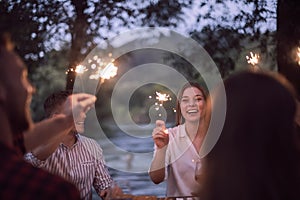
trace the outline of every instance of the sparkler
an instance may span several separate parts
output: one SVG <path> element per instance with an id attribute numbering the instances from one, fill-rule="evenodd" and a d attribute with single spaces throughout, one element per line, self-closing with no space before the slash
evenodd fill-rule
<path id="1" fill-rule="evenodd" d="M 150 109 L 151 113 L 151 116 L 155 118 L 159 118 L 165 120 L 167 116 L 166 112 L 163 106 L 163 103 L 167 101 L 170 101 L 171 99 L 169 94 L 164 94 L 156 91 L 156 95 L 155 99 L 159 101 L 154 104 Z M 149 99 L 152 99 L 152 96 L 149 96 Z"/>
<path id="2" fill-rule="evenodd" d="M 96 72 L 90 75 L 89 78 L 90 79 L 96 79 L 96 80 L 100 79 L 97 86 L 96 91 L 98 94 L 101 84 L 104 83 L 105 79 L 109 79 L 113 77 L 117 74 L 117 70 L 118 68 L 113 64 L 114 60 L 112 57 L 112 53 L 109 53 L 108 56 L 110 58 L 110 62 L 106 62 L 107 59 L 100 58 L 96 55 L 91 59 L 90 59 L 87 61 L 91 64 L 91 68 L 95 70 L 96 70 Z"/>
<path id="3" fill-rule="evenodd" d="M 250 56 L 246 56 L 247 62 L 253 66 L 252 70 L 253 69 L 255 71 L 259 69 L 259 66 L 258 65 L 260 57 L 259 54 L 254 54 L 251 52 L 250 51 Z"/>
<path id="4" fill-rule="evenodd" d="M 66 71 L 66 75 L 70 72 L 76 72 L 76 73 L 79 77 L 80 78 L 82 87 L 83 87 L 83 81 L 81 76 L 87 71 L 91 71 L 94 72 L 89 77 L 89 79 L 92 79 L 99 80 L 99 82 L 96 89 L 96 93 L 98 93 L 100 88 L 100 84 L 104 83 L 105 79 L 109 79 L 115 76 L 116 76 L 118 68 L 114 64 L 114 59 L 112 58 L 112 53 L 109 53 L 108 57 L 110 57 L 110 61 L 111 62 L 105 62 L 106 59 L 102 59 L 100 58 L 96 55 L 91 58 L 87 62 L 90 68 L 90 69 L 83 65 L 77 65 L 75 69 L 71 68 Z"/>
<path id="5" fill-rule="evenodd" d="M 99 79 L 100 77 L 100 84 L 97 85 L 96 93 L 98 93 L 100 88 L 100 86 L 103 82 L 104 84 L 105 79 L 109 79 L 115 76 L 116 76 L 118 68 L 112 63 L 107 64 L 104 68 L 100 68 L 100 66 L 97 70 L 96 73 L 93 74 L 88 78 L 93 79 Z"/>
<path id="6" fill-rule="evenodd" d="M 161 102 L 160 106 L 161 106 L 164 104 L 162 103 L 169 100 L 169 95 L 168 94 L 164 94 L 162 93 L 156 92 L 156 96 L 157 94 L 156 99 Z"/>
<path id="7" fill-rule="evenodd" d="M 81 65 L 77 65 L 79 66 L 76 66 L 75 71 L 77 74 L 82 74 L 86 71 L 88 70 L 85 66 Z"/>
<path id="8" fill-rule="evenodd" d="M 88 71 L 88 69 L 83 65 L 78 65 L 74 68 L 76 69 L 72 68 L 68 69 L 66 72 L 67 75 L 69 72 L 74 72 L 79 76 L 81 83 L 82 84 L 80 84 L 83 91 L 84 91 L 83 81 L 81 75 L 85 73 L 84 72 Z"/>
<path id="9" fill-rule="evenodd" d="M 75 71 L 79 76 L 80 82 L 81 80 L 81 86 L 83 92 L 85 90 L 84 85 L 82 78 L 82 76 L 80 76 L 88 70 L 84 65 L 77 65 L 75 69 Z"/>

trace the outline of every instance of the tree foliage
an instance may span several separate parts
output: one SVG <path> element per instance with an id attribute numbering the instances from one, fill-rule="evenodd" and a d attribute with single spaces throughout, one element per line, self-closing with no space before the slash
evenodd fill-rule
<path id="1" fill-rule="evenodd" d="M 229 30 L 229 31 L 247 35 L 257 39 L 261 36 L 262 31 L 268 31 L 268 28 L 262 28 L 268 19 L 275 19 L 275 12 L 274 8 L 276 5 L 276 0 L 242 0 L 244 1 L 230 0 L 199 1 L 193 0 L 170 0 L 166 1 L 162 0 L 153 1 L 123 0 L 107 0 L 103 1 L 89 0 L 56 0 L 50 1 L 42 0 L 16 1 L 8 0 L 1 4 L 1 21 L 11 27 L 22 55 L 30 66 L 37 66 L 38 64 L 33 65 L 34 61 L 39 61 L 49 51 L 54 47 L 58 49 L 66 44 L 70 47 L 67 53 L 68 61 L 68 68 L 74 68 L 100 41 L 118 33 L 123 29 L 119 27 L 130 28 L 140 26 L 162 26 L 174 28 L 181 24 L 187 24 L 191 23 L 187 13 L 191 12 L 197 19 L 195 25 L 189 30 L 194 37 L 197 32 L 207 33 L 217 31 L 216 37 L 210 37 L 212 44 L 218 41 L 218 36 L 222 35 L 221 30 Z M 225 76 L 232 68 L 230 58 L 221 58 L 214 56 L 218 63 L 223 62 L 220 66 L 220 70 Z M 68 76 L 68 88 L 72 87 L 75 74 L 70 73 Z M 19 26 L 26 24 L 26 29 L 19 30 Z M 230 42 L 238 44 L 235 40 Z M 18 26 L 10 26 L 15 23 Z M 241 48 L 237 45 L 237 49 Z"/>
<path id="2" fill-rule="evenodd" d="M 34 0 L 27 1 L 29 2 L 21 1 L 17 2 L 13 1 L 2 1 L 0 5 L 0 14 L 1 12 L 0 23 L 1 29 L 8 30 L 11 34 L 16 45 L 16 49 L 20 55 L 24 58 L 28 65 L 32 67 L 37 65 L 33 63 L 40 60 L 40 52 L 43 50 L 44 46 L 43 44 L 44 40 L 43 36 L 45 31 L 41 24 L 38 20 L 38 16 L 42 16 L 37 7 Z"/>
<path id="3" fill-rule="evenodd" d="M 36 72 L 31 75 L 31 81 L 33 85 L 36 89 L 36 93 L 34 95 L 32 100 L 31 107 L 34 112 L 32 114 L 34 121 L 40 121 L 44 116 L 43 104 L 46 97 L 50 95 L 51 93 L 56 92 L 60 90 L 64 90 L 66 83 L 65 75 L 66 69 L 65 67 L 67 63 L 67 58 L 62 56 L 64 52 L 63 50 L 59 51 L 53 50 L 47 54 L 45 58 L 48 62 L 42 65 L 34 71 Z"/>
<path id="4" fill-rule="evenodd" d="M 200 13 L 197 18 L 197 22 L 200 23 L 204 22 L 212 27 L 222 27 L 230 29 L 235 30 L 243 34 L 249 34 L 253 36 L 259 37 L 261 33 L 271 28 L 275 29 L 275 24 L 269 24 L 270 21 L 275 23 L 276 15 L 276 0 L 216 0 L 212 1 L 200 1 L 199 6 Z"/>
<path id="5" fill-rule="evenodd" d="M 183 20 L 180 16 L 183 14 L 182 9 L 191 5 L 192 1 L 182 1 L 180 4 L 177 0 L 163 1 L 137 1 L 119 0 L 115 1 L 109 0 L 105 1 L 71 0 L 71 3 L 74 7 L 74 17 L 69 25 L 71 37 L 70 60 L 68 68 L 70 69 L 75 68 L 77 64 L 81 62 L 84 57 L 96 46 L 95 38 L 105 39 L 107 34 L 113 32 L 116 34 L 119 30 L 118 26 L 126 27 L 141 26 L 176 26 L 178 22 Z M 76 74 L 70 70 L 67 79 L 67 88 L 72 88 L 74 80 Z"/>
<path id="6" fill-rule="evenodd" d="M 278 3 L 277 14 L 278 18 L 277 23 L 277 37 L 278 41 L 277 50 L 277 56 L 278 68 L 279 72 L 283 74 L 292 82 L 296 89 L 298 94 L 298 99 L 300 99 L 300 67 L 298 63 L 300 58 L 297 55 L 298 48 L 300 48 L 300 23 L 299 19 L 300 7 L 300 1 L 287 0 L 285 1 L 279 0 Z"/>
<path id="7" fill-rule="evenodd" d="M 201 32 L 195 32 L 191 33 L 191 36 L 202 45 L 207 52 L 211 55 L 219 70 L 222 77 L 226 77 L 231 72 L 235 69 L 235 62 L 239 57 L 243 47 L 241 42 L 245 39 L 245 35 L 241 34 L 234 30 L 226 28 L 218 27 L 213 28 L 209 26 L 205 26 Z"/>
<path id="8" fill-rule="evenodd" d="M 144 26 L 161 26 L 168 27 L 174 30 L 178 27 L 185 28 L 180 32 L 188 33 L 205 48 L 215 61 L 223 77 L 227 76 L 231 72 L 246 64 L 245 55 L 248 51 L 258 51 L 271 69 L 276 69 L 276 63 L 274 59 L 276 52 L 275 46 L 277 42 L 275 37 L 276 29 L 276 0 L 215 0 L 211 1 L 199 0 L 105 0 L 101 1 L 95 0 L 33 0 L 21 1 L 7 0 L 0 3 L 0 27 L 4 26 L 10 30 L 16 43 L 17 50 L 24 59 L 29 67 L 33 81 L 37 81 L 40 88 L 43 83 L 39 82 L 50 74 L 51 69 L 55 71 L 57 66 L 53 60 L 53 51 L 63 50 L 64 63 L 59 64 L 59 71 L 63 68 L 67 69 L 74 68 L 97 45 L 103 40 L 116 35 L 127 29 Z M 277 60 L 281 60 L 291 53 L 285 53 L 299 42 L 299 22 L 297 22 L 299 10 L 299 5 L 292 0 L 286 1 L 278 1 L 278 17 L 277 26 L 280 31 L 278 36 L 279 42 Z M 180 69 L 182 73 L 197 78 L 188 68 L 181 69 L 183 61 L 177 58 L 177 63 L 173 63 L 174 67 Z M 278 64 L 279 71 L 290 77 L 294 74 L 298 74 L 297 69 L 293 66 L 294 71 L 290 73 L 284 70 L 288 60 Z M 68 73 L 67 89 L 72 87 L 75 74 Z M 293 75 L 292 81 L 298 78 Z M 286 23 L 292 19 L 294 23 Z M 281 8 L 286 10 L 282 12 Z"/>

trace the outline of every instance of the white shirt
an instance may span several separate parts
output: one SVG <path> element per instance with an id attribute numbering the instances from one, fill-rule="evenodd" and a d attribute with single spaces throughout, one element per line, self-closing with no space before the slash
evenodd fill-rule
<path id="1" fill-rule="evenodd" d="M 196 193 L 199 189 L 200 185 L 195 179 L 195 171 L 196 161 L 200 160 L 199 154 L 194 147 L 189 137 L 186 132 L 185 128 L 185 124 L 174 127 L 168 129 L 169 137 L 169 142 L 166 153 L 166 160 L 165 165 L 167 168 L 167 172 L 166 176 L 167 182 L 167 196 L 191 196 Z"/>
<path id="2" fill-rule="evenodd" d="M 53 174 L 59 175 L 72 183 L 77 186 L 78 190 L 80 191 L 81 199 L 91 199 L 92 191 L 92 185 L 99 195 L 101 191 L 111 186 L 112 182 L 112 178 L 109 174 L 104 161 L 101 148 L 96 141 L 78 134 L 77 135 L 77 140 L 75 144 L 70 148 L 61 143 L 54 153 L 49 156 L 45 161 L 38 160 L 32 153 L 25 154 L 25 160 L 29 162 L 34 166 L 45 169 L 46 170 Z"/>

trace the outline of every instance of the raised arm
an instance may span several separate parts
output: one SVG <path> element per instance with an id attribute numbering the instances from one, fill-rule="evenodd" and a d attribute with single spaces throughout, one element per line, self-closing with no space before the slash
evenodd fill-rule
<path id="1" fill-rule="evenodd" d="M 97 98 L 93 95 L 80 93 L 81 94 L 74 94 L 68 97 L 67 101 L 65 103 L 64 109 L 62 114 L 59 114 L 55 117 L 48 119 L 46 119 L 40 122 L 35 124 L 31 129 L 24 133 L 24 139 L 25 147 L 27 152 L 33 151 L 35 148 L 39 147 L 41 148 L 42 146 L 47 147 L 47 145 L 52 143 L 51 147 L 58 145 L 61 140 L 62 136 L 68 133 L 74 126 L 74 120 L 73 115 L 76 119 L 76 116 L 80 116 L 80 113 L 84 112 L 85 113 L 93 106 Z M 53 152 L 51 148 L 49 150 Z"/>
<path id="2" fill-rule="evenodd" d="M 149 175 L 152 181 L 156 184 L 158 184 L 165 180 L 165 161 L 166 151 L 169 140 L 169 136 L 166 129 L 164 121 L 160 120 L 156 120 L 156 128 L 154 128 L 152 135 L 156 148 L 153 159 L 150 166 Z"/>

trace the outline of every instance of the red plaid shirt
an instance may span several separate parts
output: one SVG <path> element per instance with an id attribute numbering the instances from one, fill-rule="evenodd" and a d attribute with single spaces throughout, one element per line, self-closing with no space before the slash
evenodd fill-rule
<path id="1" fill-rule="evenodd" d="M 76 188 L 76 187 L 57 176 L 52 175 L 40 169 L 34 168 L 29 164 L 22 160 L 22 156 L 18 155 L 15 151 L 1 143 L 0 144 L 0 199 L 43 199 L 50 200 L 75 199 L 80 199 L 80 195 Z"/>

